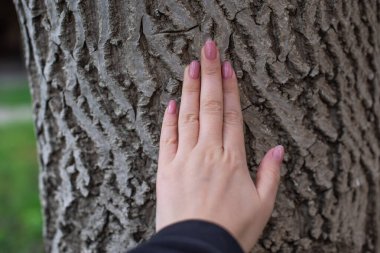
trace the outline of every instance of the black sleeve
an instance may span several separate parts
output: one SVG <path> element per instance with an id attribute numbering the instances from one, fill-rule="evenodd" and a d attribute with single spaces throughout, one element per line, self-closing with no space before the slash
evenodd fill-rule
<path id="1" fill-rule="evenodd" d="M 198 220 L 189 220 L 176 223 L 168 226 L 164 228 L 156 234 L 148 241 L 140 245 L 127 253 L 244 253 L 236 239 L 220 226 L 209 222 Z"/>

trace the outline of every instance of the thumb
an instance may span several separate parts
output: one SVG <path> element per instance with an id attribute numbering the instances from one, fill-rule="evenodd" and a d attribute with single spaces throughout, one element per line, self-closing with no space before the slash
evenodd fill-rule
<path id="1" fill-rule="evenodd" d="M 261 200 L 265 202 L 271 206 L 274 204 L 280 180 L 280 168 L 283 160 L 284 154 L 284 147 L 280 145 L 269 150 L 264 157 L 261 162 L 256 176 L 256 185 L 257 191 Z"/>

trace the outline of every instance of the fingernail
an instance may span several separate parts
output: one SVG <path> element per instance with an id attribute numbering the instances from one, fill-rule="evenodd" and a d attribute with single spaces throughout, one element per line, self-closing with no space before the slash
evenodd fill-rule
<path id="1" fill-rule="evenodd" d="M 193 79 L 197 79 L 199 78 L 200 70 L 200 65 L 198 61 L 195 60 L 191 62 L 189 69 L 189 76 Z"/>
<path id="2" fill-rule="evenodd" d="M 216 45 L 214 41 L 210 39 L 208 39 L 205 44 L 205 48 L 204 46 L 205 51 L 205 55 L 208 60 L 215 60 L 217 56 L 217 50 Z"/>
<path id="3" fill-rule="evenodd" d="M 169 104 L 168 105 L 168 112 L 171 114 L 175 114 L 176 112 L 176 104 L 175 100 L 170 100 Z"/>
<path id="4" fill-rule="evenodd" d="M 279 145 L 275 147 L 272 154 L 275 159 L 280 162 L 282 162 L 284 155 L 284 147 L 281 145 Z"/>
<path id="5" fill-rule="evenodd" d="M 233 73 L 233 69 L 229 61 L 225 61 L 223 64 L 222 69 L 222 75 L 224 79 L 228 79 L 232 77 Z"/>

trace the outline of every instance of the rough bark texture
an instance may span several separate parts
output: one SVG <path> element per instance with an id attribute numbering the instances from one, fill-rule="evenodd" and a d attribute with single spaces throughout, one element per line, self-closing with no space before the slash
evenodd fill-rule
<path id="1" fill-rule="evenodd" d="M 379 0 L 229 0 L 156 0 L 81 0 L 14 0 L 19 15 L 24 43 L 25 55 L 34 102 L 35 123 L 40 154 L 41 172 L 40 184 L 45 224 L 44 231 L 46 252 L 122 252 L 152 235 L 154 231 L 154 194 L 160 125 L 165 107 L 170 98 L 180 98 L 183 67 L 196 57 L 204 40 L 209 36 L 216 39 L 225 59 L 230 59 L 237 71 L 242 97 L 249 168 L 253 176 L 258 163 L 266 150 L 277 143 L 285 144 L 287 150 L 286 163 L 282 171 L 283 178 L 273 217 L 253 252 L 380 252 L 380 56 L 380 4 Z"/>

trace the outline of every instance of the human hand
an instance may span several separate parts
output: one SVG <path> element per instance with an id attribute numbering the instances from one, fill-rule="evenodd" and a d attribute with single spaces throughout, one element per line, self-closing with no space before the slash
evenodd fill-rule
<path id="1" fill-rule="evenodd" d="M 280 179 L 280 168 L 284 154 L 284 148 L 280 145 L 268 151 L 262 160 L 257 173 L 256 184 L 253 183 L 248 170 L 244 143 L 243 120 L 236 76 L 230 63 L 225 61 L 221 67 L 219 52 L 214 41 L 208 40 L 202 49 L 201 56 L 201 65 L 195 61 L 185 68 L 180 111 L 178 112 L 175 101 L 170 101 L 164 116 L 161 133 L 156 190 L 157 197 L 156 226 L 157 231 L 168 225 L 181 221 L 192 219 L 205 220 L 219 225 L 231 233 L 238 241 L 246 253 L 253 247 L 263 230 L 270 217 L 273 208 Z"/>

